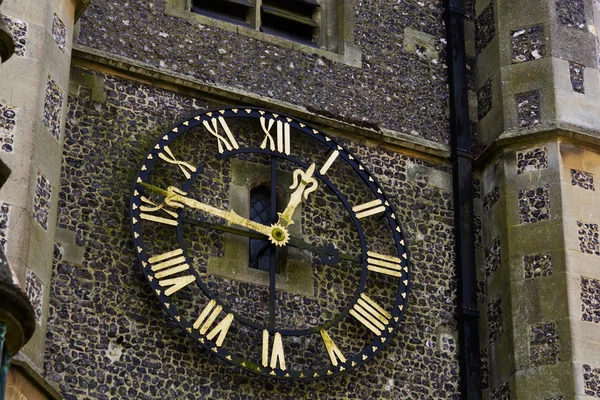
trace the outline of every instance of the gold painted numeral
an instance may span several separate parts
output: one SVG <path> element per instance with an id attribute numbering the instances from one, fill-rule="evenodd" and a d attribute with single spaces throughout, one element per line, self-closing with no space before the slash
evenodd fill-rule
<path id="1" fill-rule="evenodd" d="M 186 178 L 190 179 L 192 173 L 196 172 L 196 168 L 188 163 L 186 162 L 177 160 L 168 146 L 164 146 L 164 153 L 159 153 L 159 157 L 165 161 L 171 164 L 177 165 L 181 170 Z"/>
<path id="2" fill-rule="evenodd" d="M 270 363 L 269 362 L 269 334 L 267 330 L 263 330 L 262 357 L 262 363 L 263 367 L 269 366 L 274 369 L 279 365 L 279 369 L 286 370 L 285 358 L 284 357 L 282 338 L 280 333 L 276 332 L 274 336 L 273 345 L 271 354 Z"/>
<path id="3" fill-rule="evenodd" d="M 331 154 L 326 162 L 321 168 L 319 172 L 321 175 L 325 175 L 328 170 L 339 155 L 339 151 L 337 150 L 336 150 L 331 153 Z"/>
<path id="4" fill-rule="evenodd" d="M 164 203 L 159 205 L 154 203 L 146 197 L 142 196 L 141 199 L 143 203 L 148 204 L 140 206 L 140 212 L 141 210 L 140 218 L 151 221 L 174 226 L 178 226 L 177 217 L 178 217 L 177 213 L 171 210 L 167 209 L 167 207 Z M 161 210 L 173 218 L 167 218 L 159 216 L 152 214 Z"/>
<path id="5" fill-rule="evenodd" d="M 361 295 L 357 302 L 349 312 L 353 316 L 366 327 L 378 336 L 381 335 L 381 331 L 385 329 L 385 325 L 387 325 L 391 316 L 387 311 L 380 306 L 373 300 L 362 292 Z"/>
<path id="6" fill-rule="evenodd" d="M 376 214 L 383 212 L 387 209 L 386 208 L 380 199 L 377 199 L 372 201 L 356 206 L 352 209 L 355 213 L 356 217 L 359 219 Z"/>
<path id="7" fill-rule="evenodd" d="M 401 259 L 397 257 L 388 256 L 374 252 L 368 251 L 367 254 L 368 256 L 367 261 L 368 263 L 367 268 L 368 270 L 385 274 L 396 277 L 401 277 L 402 266 L 401 265 Z"/>
<path id="8" fill-rule="evenodd" d="M 200 334 L 205 334 L 210 328 L 222 310 L 222 305 L 216 305 L 216 300 L 211 300 L 193 324 L 193 329 L 199 329 Z M 212 340 L 215 336 L 219 335 L 215 343 L 217 347 L 221 346 L 226 336 L 234 318 L 233 314 L 229 313 L 206 335 L 209 340 Z"/>
<path id="9" fill-rule="evenodd" d="M 267 121 L 263 116 L 260 119 L 261 126 L 265 134 L 265 137 L 260 147 L 264 150 L 268 145 L 271 151 L 275 151 L 276 150 L 281 153 L 290 154 L 290 127 L 289 123 L 270 119 Z M 277 136 L 276 135 L 277 148 L 275 145 L 275 141 L 270 132 L 276 121 L 276 128 Z"/>
<path id="10" fill-rule="evenodd" d="M 160 279 L 184 271 L 189 270 L 189 266 L 187 263 L 182 249 L 177 249 L 172 251 L 166 252 L 156 256 L 150 257 L 148 260 L 151 265 L 151 270 L 155 272 L 160 271 L 154 275 L 158 280 L 158 285 L 164 288 L 167 287 L 164 293 L 167 297 L 195 281 L 194 276 L 190 275 L 166 279 Z"/>
<path id="11" fill-rule="evenodd" d="M 150 262 L 152 271 L 157 272 L 154 277 L 160 279 L 189 269 L 189 265 L 186 263 L 186 259 L 183 255 L 183 249 L 179 249 L 171 251 L 152 257 L 147 260 Z"/>
<path id="12" fill-rule="evenodd" d="M 338 359 L 343 363 L 347 362 L 345 358 L 339 349 L 335 344 L 328 334 L 326 330 L 322 329 L 321 328 L 320 333 L 324 343 L 328 354 L 333 366 L 338 366 Z"/>
<path id="13" fill-rule="evenodd" d="M 227 150 L 230 151 L 234 149 L 239 149 L 239 146 L 226 122 L 224 118 L 219 116 L 219 117 L 210 119 L 210 124 L 208 120 L 203 121 L 204 126 L 211 134 L 217 138 L 218 142 L 218 149 L 219 153 L 224 153 L 223 144 Z M 225 133 L 226 137 L 223 136 L 218 133 L 218 124 L 220 124 L 222 128 Z"/>

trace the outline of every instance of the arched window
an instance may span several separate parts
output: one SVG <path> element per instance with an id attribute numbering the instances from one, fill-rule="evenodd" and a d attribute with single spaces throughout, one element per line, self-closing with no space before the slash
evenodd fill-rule
<path id="1" fill-rule="evenodd" d="M 271 214 L 271 197 L 270 188 L 265 185 L 260 185 L 250 191 L 250 219 L 261 224 L 270 225 L 275 220 Z M 249 267 L 265 271 L 269 271 L 270 267 L 270 257 L 271 253 L 269 241 L 254 238 L 250 238 L 249 245 Z"/>

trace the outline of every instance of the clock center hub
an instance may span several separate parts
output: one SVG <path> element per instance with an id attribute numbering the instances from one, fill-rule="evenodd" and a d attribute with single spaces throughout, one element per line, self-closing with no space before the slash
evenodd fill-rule
<path id="1" fill-rule="evenodd" d="M 288 232 L 286 228 L 277 224 L 275 224 L 270 227 L 272 228 L 270 237 L 269 238 L 272 243 L 278 246 L 282 246 L 286 245 L 289 241 L 289 236 Z"/>

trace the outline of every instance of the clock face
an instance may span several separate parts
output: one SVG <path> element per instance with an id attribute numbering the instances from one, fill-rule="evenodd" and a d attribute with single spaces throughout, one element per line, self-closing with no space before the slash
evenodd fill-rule
<path id="1" fill-rule="evenodd" d="M 329 377 L 359 366 L 384 348 L 396 330 L 406 306 L 409 283 L 408 257 L 398 217 L 378 182 L 356 156 L 323 132 L 287 115 L 257 108 L 223 108 L 192 116 L 161 135 L 148 152 L 135 179 L 131 201 L 131 222 L 135 251 L 148 284 L 169 316 L 196 342 L 224 360 L 251 372 L 284 379 L 315 379 Z"/>

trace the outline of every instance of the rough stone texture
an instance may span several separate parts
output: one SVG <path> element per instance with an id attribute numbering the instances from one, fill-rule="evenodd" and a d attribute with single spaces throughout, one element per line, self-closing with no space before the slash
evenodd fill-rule
<path id="1" fill-rule="evenodd" d="M 596 367 L 591 367 L 590 365 L 584 364 L 583 367 L 583 374 L 585 390 L 585 394 L 591 396 L 600 398 L 600 368 Z"/>
<path id="2" fill-rule="evenodd" d="M 580 93 L 585 93 L 584 80 L 584 71 L 585 67 L 583 65 L 572 62 L 569 62 L 570 79 L 573 91 Z"/>
<path id="3" fill-rule="evenodd" d="M 488 302 L 487 312 L 488 330 L 488 339 L 490 344 L 494 343 L 503 333 L 503 319 L 502 304 L 502 300 L 500 296 Z"/>
<path id="4" fill-rule="evenodd" d="M 582 303 L 581 307 L 582 313 L 582 321 L 600 323 L 600 280 L 587 277 L 581 277 L 581 297 Z"/>
<path id="5" fill-rule="evenodd" d="M 537 222 L 550 219 L 549 185 L 548 184 L 541 187 L 528 189 L 523 189 L 519 190 L 519 223 L 537 223 Z"/>
<path id="6" fill-rule="evenodd" d="M 510 392 L 510 385 L 508 381 L 504 381 L 493 390 L 491 395 L 491 399 L 494 400 L 509 400 L 511 399 Z"/>
<path id="7" fill-rule="evenodd" d="M 17 116 L 16 109 L 8 105 L 0 104 L 0 150 L 4 152 L 10 153 L 13 151 L 14 135 L 14 129 L 16 124 L 16 120 Z"/>
<path id="8" fill-rule="evenodd" d="M 484 196 L 483 201 L 483 210 L 485 214 L 488 212 L 499 199 L 500 194 L 499 193 L 499 189 L 496 185 L 489 193 Z"/>
<path id="9" fill-rule="evenodd" d="M 485 274 L 488 278 L 500 267 L 501 263 L 501 256 L 500 237 L 498 236 L 488 245 L 486 247 L 484 253 L 484 268 Z"/>
<path id="10" fill-rule="evenodd" d="M 563 400 L 563 397 L 561 396 L 557 396 L 559 397 L 555 397 L 544 399 L 545 400 Z"/>
<path id="11" fill-rule="evenodd" d="M 544 276 L 548 276 L 552 275 L 552 263 L 551 254 L 548 252 L 540 254 L 525 255 L 523 258 L 525 277 L 526 279 L 537 278 Z"/>
<path id="12" fill-rule="evenodd" d="M 485 282 L 483 281 L 479 281 L 478 279 L 477 284 L 477 298 L 479 303 L 485 304 Z"/>
<path id="13" fill-rule="evenodd" d="M 396 336 L 383 352 L 356 372 L 313 383 L 289 383 L 258 378 L 222 362 L 193 343 L 165 314 L 144 279 L 133 251 L 127 211 L 133 176 L 150 145 L 174 121 L 197 110 L 216 106 L 150 86 L 96 73 L 104 82 L 107 99 L 105 103 L 90 101 L 89 92 L 81 86 L 77 96 L 69 98 L 58 210 L 58 226 L 75 232 L 75 244 L 84 250 L 84 260 L 80 266 L 63 259 L 60 246 L 56 246 L 49 310 L 45 373 L 48 380 L 58 385 L 66 400 L 89 397 L 98 399 L 121 398 L 149 399 L 154 398 L 299 398 L 326 397 L 335 392 L 346 398 L 458 399 L 458 355 L 437 349 L 437 329 L 440 325 L 452 327 L 456 325 L 456 283 L 452 259 L 453 221 L 451 193 L 430 185 L 424 180 L 407 182 L 406 167 L 408 163 L 434 168 L 448 169 L 384 149 L 340 139 L 361 158 L 368 159 L 372 170 L 392 199 L 408 236 L 413 268 L 412 296 L 422 300 L 412 303 Z M 195 263 L 205 267 L 208 258 L 223 256 L 221 235 L 215 233 L 208 236 L 206 241 L 193 241 L 188 246 L 199 251 Z M 215 206 L 227 207 L 225 197 L 213 197 L 212 192 L 219 194 L 230 184 L 219 180 L 220 173 L 202 177 L 206 191 L 206 202 L 213 198 Z M 226 283 L 234 296 L 238 287 L 234 281 L 215 278 L 211 284 Z M 335 276 L 333 270 L 316 266 L 315 277 Z M 344 284 L 331 281 L 329 287 L 330 294 L 344 289 Z M 313 229 L 334 230 L 334 224 L 321 223 Z M 252 347 L 260 341 L 247 341 L 244 347 Z M 302 227 L 311 214 L 303 212 Z M 213 156 L 209 162 L 219 166 L 220 161 Z M 315 357 L 324 356 L 316 344 Z M 349 329 L 358 323 L 348 323 Z"/>
<path id="14" fill-rule="evenodd" d="M 43 120 L 44 124 L 49 130 L 53 137 L 58 141 L 60 137 L 61 113 L 61 110 L 63 102 L 63 93 L 62 91 L 51 75 L 48 75 L 48 80 L 46 90 L 44 110 L 44 118 Z"/>
<path id="15" fill-rule="evenodd" d="M 468 90 L 471 91 L 476 91 L 476 59 L 467 55 L 466 58 L 466 66 L 467 80 Z"/>
<path id="16" fill-rule="evenodd" d="M 538 148 L 532 149 L 525 151 L 517 152 L 517 174 L 521 174 L 532 171 L 536 170 L 547 169 L 548 167 L 547 151 L 545 147 Z"/>
<path id="17" fill-rule="evenodd" d="M 527 128 L 535 127 L 540 124 L 540 94 L 538 90 L 533 91 L 522 94 L 516 96 L 516 100 L 518 117 L 520 127 Z"/>
<path id="18" fill-rule="evenodd" d="M 54 13 L 53 18 L 53 22 L 52 35 L 53 39 L 57 44 L 60 50 L 64 52 L 66 44 L 66 37 L 67 33 L 66 28 L 64 24 L 60 19 L 56 13 Z"/>
<path id="19" fill-rule="evenodd" d="M 476 20 L 476 30 L 475 35 L 477 54 L 479 54 L 495 36 L 494 2 L 493 0 L 492 0 L 488 6 L 483 10 Z"/>
<path id="20" fill-rule="evenodd" d="M 578 186 L 586 190 L 595 191 L 594 183 L 593 174 L 591 173 L 580 171 L 571 168 L 571 184 L 574 186 Z"/>
<path id="21" fill-rule="evenodd" d="M 4 15 L 3 19 L 12 35 L 15 43 L 15 51 L 14 55 L 19 56 L 24 56 L 27 42 L 27 26 L 26 22 Z"/>
<path id="22" fill-rule="evenodd" d="M 479 179 L 475 178 L 473 180 L 473 198 L 476 199 L 480 199 L 481 197 L 481 182 Z"/>
<path id="23" fill-rule="evenodd" d="M 7 231 L 9 219 L 9 212 L 10 208 L 9 204 L 4 203 L 0 201 L 0 249 L 2 252 L 6 252 L 6 248 L 7 236 L 8 231 Z"/>
<path id="24" fill-rule="evenodd" d="M 474 228 L 475 248 L 479 250 L 482 246 L 482 236 L 481 232 L 482 228 L 482 220 L 481 216 L 475 215 L 474 218 Z"/>
<path id="25" fill-rule="evenodd" d="M 586 29 L 586 22 L 584 6 L 584 0 L 556 0 L 556 10 L 560 23 L 567 26 L 578 28 L 584 30 Z"/>
<path id="26" fill-rule="evenodd" d="M 490 77 L 477 93 L 477 98 L 478 116 L 479 120 L 483 119 L 492 108 L 492 82 Z"/>
<path id="27" fill-rule="evenodd" d="M 355 6 L 355 44 L 362 50 L 362 65 L 360 69 L 303 52 L 281 47 L 232 32 L 165 15 L 165 1 L 132 0 L 125 8 L 119 1 L 93 1 L 81 18 L 81 29 L 78 39 L 80 44 L 162 68 L 217 86 L 229 87 L 308 108 L 312 111 L 338 119 L 396 130 L 442 143 L 450 143 L 449 124 L 446 112 L 448 93 L 445 63 L 445 31 L 442 23 L 444 7 L 442 2 L 420 2 L 356 1 Z M 427 59 L 406 51 L 396 45 L 402 42 L 402 32 L 407 28 L 416 28 L 435 38 L 435 51 L 439 52 L 439 58 Z"/>
<path id="28" fill-rule="evenodd" d="M 580 244 L 580 249 L 582 253 L 592 254 L 593 255 L 600 256 L 600 252 L 599 229 L 598 224 L 592 223 L 585 223 L 577 220 L 578 228 L 578 236 Z"/>
<path id="29" fill-rule="evenodd" d="M 537 25 L 532 27 L 515 30 L 511 32 L 512 60 L 512 64 L 530 61 L 542 58 L 544 55 L 545 46 L 544 41 L 544 31 L 542 25 Z"/>
<path id="30" fill-rule="evenodd" d="M 489 388 L 489 355 L 488 348 L 483 348 L 480 350 L 481 360 L 481 381 L 482 389 L 486 389 Z"/>
<path id="31" fill-rule="evenodd" d="M 532 366 L 537 366 L 555 364 L 559 362 L 559 357 L 560 347 L 559 338 L 557 330 L 557 326 L 555 322 L 551 322 L 532 325 L 529 328 L 529 345 L 530 361 Z"/>
<path id="32" fill-rule="evenodd" d="M 40 322 L 42 312 L 43 296 L 43 285 L 41 281 L 31 270 L 27 270 L 25 278 L 25 292 L 29 299 L 33 307 L 35 315 L 36 320 Z"/>
<path id="33" fill-rule="evenodd" d="M 33 207 L 33 218 L 41 225 L 43 229 L 47 230 L 48 226 L 47 225 L 50 207 L 51 185 L 45 176 L 38 170 L 34 196 Z"/>

